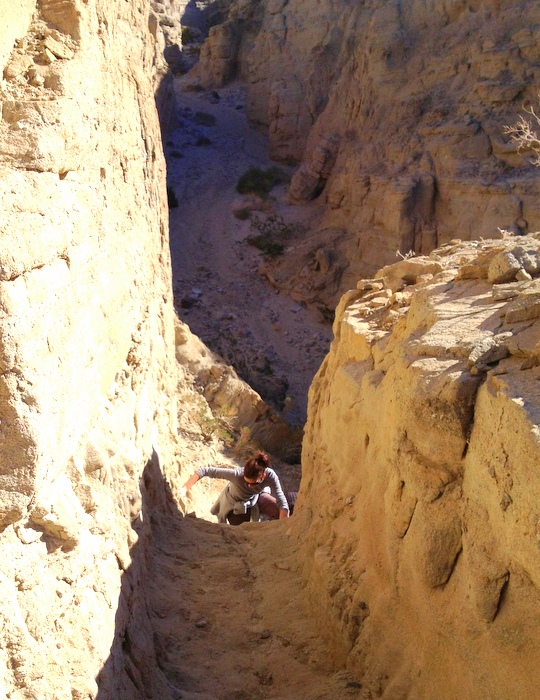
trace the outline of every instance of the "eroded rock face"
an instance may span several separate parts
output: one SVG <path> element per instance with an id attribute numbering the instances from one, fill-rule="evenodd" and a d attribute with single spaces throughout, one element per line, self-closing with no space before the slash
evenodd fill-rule
<path id="1" fill-rule="evenodd" d="M 523 233 L 540 229 L 537 179 L 525 153 L 519 153 L 504 135 L 504 125 L 513 124 L 525 104 L 537 101 L 539 42 L 534 30 L 540 21 L 538 5 L 507 0 L 448 2 L 375 2 L 359 3 L 348 0 L 314 3 L 304 0 L 234 1 L 225 24 L 215 27 L 201 53 L 201 60 L 192 77 L 206 86 L 218 86 L 235 74 L 248 83 L 248 112 L 253 122 L 268 130 L 273 158 L 300 163 L 288 193 L 293 201 L 303 204 L 317 197 L 321 205 L 320 225 L 309 237 L 326 230 L 326 244 L 335 247 L 348 263 L 338 293 L 352 287 L 359 277 L 371 276 L 381 265 L 394 262 L 396 251 L 424 254 L 456 237 L 471 239 L 499 237 L 498 228 Z M 329 289 L 324 301 L 335 304 L 337 296 Z"/>
<path id="2" fill-rule="evenodd" d="M 0 2 L 3 24 L 0 141 L 0 524 L 0 586 L 3 593 L 0 696 L 16 699 L 96 698 L 98 691 L 108 698 L 141 698 L 151 688 L 165 699 L 169 690 L 151 660 L 152 644 L 141 588 L 148 531 L 141 514 L 152 481 L 142 479 L 148 472 L 174 469 L 176 373 L 163 154 L 154 97 L 159 71 L 155 57 L 155 25 L 146 2 L 58 0 L 16 3 Z M 124 671 L 129 662 L 138 670 Z"/>
<path id="3" fill-rule="evenodd" d="M 303 482 L 295 520 L 309 553 L 304 562 L 310 599 L 332 644 L 337 658 L 363 677 L 363 686 L 381 698 L 525 697 L 534 695 L 538 682 L 540 571 L 538 567 L 540 478 L 536 466 L 540 458 L 538 387 L 540 372 L 539 235 L 475 243 L 454 242 L 425 257 L 408 259 L 387 267 L 346 294 L 338 307 L 333 345 L 312 386 L 303 457 Z"/>
<path id="4" fill-rule="evenodd" d="M 176 357 L 184 371 L 189 373 L 193 379 L 185 383 L 198 387 L 213 414 L 218 416 L 233 434 L 242 430 L 247 431 L 251 439 L 264 450 L 285 461 L 298 462 L 300 457 L 303 429 L 294 429 L 262 400 L 261 396 L 244 381 L 240 379 L 234 369 L 202 343 L 200 339 L 193 335 L 187 325 L 177 319 L 176 324 Z"/>

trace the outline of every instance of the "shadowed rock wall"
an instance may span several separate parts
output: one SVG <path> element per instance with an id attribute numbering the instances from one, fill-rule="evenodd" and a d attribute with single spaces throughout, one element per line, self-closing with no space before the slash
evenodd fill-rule
<path id="1" fill-rule="evenodd" d="M 304 567 L 309 600 L 336 657 L 359 676 L 368 698 L 502 698 L 534 696 L 538 685 L 540 595 L 539 542 L 540 444 L 538 398 L 540 351 L 539 236 L 445 246 L 428 256 L 407 260 L 383 269 L 374 279 L 362 281 L 340 301 L 334 327 L 335 341 L 311 388 L 303 455 L 303 481 L 294 521 L 306 547 Z"/>

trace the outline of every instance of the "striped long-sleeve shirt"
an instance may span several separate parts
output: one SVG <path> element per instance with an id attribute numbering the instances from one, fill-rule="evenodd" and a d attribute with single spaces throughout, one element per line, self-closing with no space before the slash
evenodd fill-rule
<path id="1" fill-rule="evenodd" d="M 244 468 L 232 469 L 207 466 L 195 470 L 200 478 L 206 477 L 224 479 L 230 481 L 229 491 L 231 496 L 234 501 L 247 501 L 255 494 L 261 493 L 264 488 L 269 486 L 278 503 L 280 509 L 290 510 L 281 486 L 279 478 L 275 471 L 270 468 L 266 468 L 264 480 L 250 487 L 244 480 Z"/>

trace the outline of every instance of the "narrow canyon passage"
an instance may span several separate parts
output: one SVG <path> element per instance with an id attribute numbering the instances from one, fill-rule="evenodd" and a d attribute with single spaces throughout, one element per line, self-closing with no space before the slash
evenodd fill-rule
<path id="1" fill-rule="evenodd" d="M 195 509 L 197 517 L 184 517 L 172 504 L 169 513 L 153 513 L 153 575 L 150 595 L 158 663 L 180 697 L 192 700 L 249 700 L 267 698 L 328 700 L 359 697 L 360 686 L 347 672 L 333 670 L 324 647 L 304 606 L 301 576 L 296 556 L 298 544 L 291 533 L 291 523 L 254 523 L 235 528 L 216 524 L 208 509 L 218 490 L 218 482 L 198 484 L 198 494 L 191 492 L 187 510 Z M 270 168 L 267 139 L 249 127 L 244 113 L 245 97 L 243 86 L 236 84 L 218 91 L 185 92 L 181 80 L 177 78 L 176 91 L 179 125 L 166 142 L 170 204 L 170 232 L 175 303 L 178 314 L 209 347 L 222 354 L 248 381 L 255 378 L 254 388 L 295 427 L 305 422 L 308 388 L 330 344 L 331 328 L 307 308 L 274 290 L 259 272 L 264 257 L 245 241 L 253 230 L 250 221 L 233 216 L 237 179 L 251 167 Z M 286 187 L 275 188 L 265 210 L 255 216 L 275 215 L 307 227 L 317 208 L 291 208 L 285 201 Z M 286 489 L 298 488 L 299 466 L 273 462 Z M 217 448 L 216 462 L 240 467 L 244 460 L 235 460 Z M 263 367 L 262 372 L 250 372 L 255 364 Z"/>
<path id="2" fill-rule="evenodd" d="M 277 410 L 285 410 L 285 416 L 292 425 L 301 426 L 305 422 L 308 388 L 329 346 L 332 328 L 314 312 L 274 290 L 260 272 L 265 260 L 263 254 L 248 243 L 248 238 L 257 232 L 252 223 L 273 217 L 284 224 L 309 228 L 309 223 L 317 214 L 317 206 L 293 207 L 286 203 L 286 185 L 277 186 L 263 204 L 265 211 L 254 212 L 248 220 L 236 218 L 232 211 L 239 198 L 236 188 L 239 177 L 252 167 L 266 169 L 274 165 L 269 159 L 267 138 L 250 128 L 245 115 L 245 94 L 243 86 L 237 83 L 217 91 L 188 92 L 179 78 L 175 80 L 179 125 L 170 135 L 166 146 L 169 191 L 179 204 L 170 209 L 170 232 L 175 302 L 178 314 L 209 347 L 220 354 Z M 289 169 L 283 168 L 284 176 L 290 175 Z"/>
<path id="3" fill-rule="evenodd" d="M 150 597 L 158 663 L 180 698 L 187 700 L 253 700 L 257 699 L 306 700 L 333 700 L 364 697 L 359 683 L 345 671 L 333 671 L 327 653 L 316 633 L 304 607 L 297 551 L 298 544 L 291 534 L 290 523 L 255 523 L 236 528 L 183 517 L 179 513 L 162 514 L 155 523 Z"/>

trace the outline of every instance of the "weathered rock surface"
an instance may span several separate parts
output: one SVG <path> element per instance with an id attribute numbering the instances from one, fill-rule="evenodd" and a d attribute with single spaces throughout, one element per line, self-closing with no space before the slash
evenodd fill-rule
<path id="1" fill-rule="evenodd" d="M 153 692 L 169 698 L 169 687 L 153 660 L 153 644 L 143 590 L 145 553 L 150 531 L 141 511 L 151 489 L 164 488 L 162 470 L 175 470 L 176 370 L 163 154 L 154 96 L 160 74 L 147 3 L 102 0 L 24 0 L 20 3 L 0 2 L 2 21 L 0 61 L 2 65 L 0 139 L 0 584 L 2 595 L 0 697 L 15 699 L 53 700 L 98 697 L 135 699 Z"/>
<path id="2" fill-rule="evenodd" d="M 540 229 L 538 182 L 525 151 L 520 153 L 504 134 L 504 126 L 515 122 L 525 104 L 537 102 L 540 47 L 535 29 L 540 23 L 538 3 L 507 0 L 448 2 L 375 2 L 361 3 L 345 1 L 313 3 L 308 0 L 268 0 L 264 2 L 234 0 L 225 23 L 214 28 L 202 51 L 192 79 L 207 87 L 221 85 L 234 74 L 248 82 L 248 113 L 253 122 L 269 131 L 272 158 L 300 163 L 290 187 L 290 198 L 302 204 L 316 197 L 321 207 L 320 222 L 307 238 L 322 237 L 345 261 L 336 292 L 333 280 L 318 295 L 332 307 L 346 289 L 395 259 L 395 252 L 425 254 L 459 235 L 462 240 L 499 237 L 499 227 L 520 234 Z M 285 255 L 283 279 L 299 275 L 303 267 Z M 305 282 L 299 281 L 297 292 L 309 297 Z"/>
<path id="3" fill-rule="evenodd" d="M 277 457 L 286 461 L 299 461 L 302 441 L 302 429 L 292 429 L 283 418 L 273 411 L 249 385 L 238 377 L 234 369 L 206 347 L 197 337 L 192 334 L 187 325 L 177 320 L 176 325 L 176 356 L 184 371 L 190 373 L 192 377 L 187 383 L 199 388 L 213 415 L 218 417 L 222 424 L 234 434 L 242 430 L 246 431 L 251 441 Z"/>
<path id="4" fill-rule="evenodd" d="M 383 269 L 373 280 L 362 281 L 342 298 L 336 314 L 333 345 L 312 386 L 303 456 L 303 481 L 294 524 L 306 546 L 304 568 L 310 602 L 338 659 L 359 675 L 369 698 L 533 697 L 538 686 L 540 592 L 539 545 L 540 442 L 539 437 L 540 313 L 538 272 L 529 264 L 540 252 L 539 235 L 469 243 L 454 242 L 425 257 L 408 259 Z M 529 265 L 532 279 L 522 281 L 520 273 Z"/>

